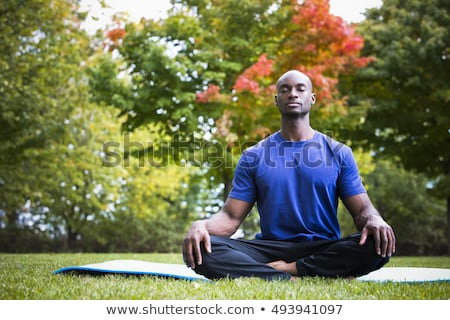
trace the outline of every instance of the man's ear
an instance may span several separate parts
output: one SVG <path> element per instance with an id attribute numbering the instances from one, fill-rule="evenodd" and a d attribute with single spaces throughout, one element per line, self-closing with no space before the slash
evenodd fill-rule
<path id="1" fill-rule="evenodd" d="M 312 93 L 311 96 L 311 104 L 315 104 L 316 100 L 316 98 L 315 93 Z"/>
<path id="2" fill-rule="evenodd" d="M 275 105 L 278 106 L 277 96 L 275 95 L 274 97 Z"/>

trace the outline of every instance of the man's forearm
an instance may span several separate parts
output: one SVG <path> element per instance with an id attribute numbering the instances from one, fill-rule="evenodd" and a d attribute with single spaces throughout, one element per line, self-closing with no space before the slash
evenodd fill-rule
<path id="1" fill-rule="evenodd" d="M 230 236 L 235 233 L 239 226 L 239 222 L 231 219 L 224 213 L 221 211 L 211 216 L 208 220 L 204 220 L 205 226 L 208 231 L 210 235 L 225 236 L 225 237 Z"/>
<path id="2" fill-rule="evenodd" d="M 354 217 L 354 221 L 355 225 L 359 232 L 360 231 L 361 231 L 370 219 L 377 219 L 381 218 L 381 216 L 378 211 L 374 208 L 373 207 L 371 208 L 367 208 Z"/>
<path id="3" fill-rule="evenodd" d="M 359 194 L 344 200 L 344 203 L 351 214 L 353 218 L 356 227 L 360 232 L 370 219 L 377 219 L 382 218 L 380 214 L 373 205 L 369 199 L 367 194 Z"/>

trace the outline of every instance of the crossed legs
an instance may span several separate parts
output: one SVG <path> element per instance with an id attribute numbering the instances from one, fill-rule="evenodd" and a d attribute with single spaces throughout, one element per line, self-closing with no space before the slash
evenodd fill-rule
<path id="1" fill-rule="evenodd" d="M 316 276 L 336 278 L 341 277 L 357 277 L 378 269 L 388 262 L 389 258 L 384 258 L 376 254 L 374 247 L 373 239 L 369 238 L 365 245 L 359 245 L 360 235 L 356 234 L 339 240 L 325 240 L 305 242 L 295 242 L 260 240 L 239 240 L 215 236 L 211 236 L 212 253 L 207 253 L 202 249 L 202 264 L 195 267 L 194 271 L 211 279 L 247 277 L 257 277 L 269 280 L 279 280 L 290 279 L 292 275 L 286 272 L 276 270 L 267 264 L 280 259 L 289 263 L 296 261 L 297 276 L 301 277 L 308 276 Z"/>

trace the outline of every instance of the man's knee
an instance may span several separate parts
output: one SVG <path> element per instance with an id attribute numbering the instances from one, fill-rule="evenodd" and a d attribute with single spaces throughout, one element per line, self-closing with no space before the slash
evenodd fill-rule
<path id="1" fill-rule="evenodd" d="M 217 279 L 225 277 L 220 271 L 223 267 L 223 262 L 221 257 L 222 251 L 226 250 L 227 246 L 227 239 L 219 236 L 210 236 L 211 252 L 207 252 L 205 247 L 203 243 L 201 245 L 201 249 L 202 263 L 194 268 L 195 272 L 204 276 L 210 279 Z"/>
<path id="2" fill-rule="evenodd" d="M 370 234 L 367 238 L 366 241 L 363 245 L 359 244 L 360 238 L 360 234 L 357 234 L 352 237 L 353 241 L 357 242 L 357 246 L 359 247 L 360 263 L 360 267 L 357 273 L 360 275 L 366 274 L 379 269 L 389 262 L 390 257 L 383 257 L 376 252 L 375 243 L 374 239 Z"/>

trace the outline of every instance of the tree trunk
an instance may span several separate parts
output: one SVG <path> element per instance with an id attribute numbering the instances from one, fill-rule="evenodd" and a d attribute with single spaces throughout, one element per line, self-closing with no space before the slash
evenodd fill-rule
<path id="1" fill-rule="evenodd" d="M 446 199 L 447 201 L 447 252 L 449 257 L 450 255 L 450 182 L 449 184 L 450 176 L 450 158 L 446 160 L 444 170 L 445 174 L 444 181 L 446 181 L 444 184 L 445 191 L 447 195 Z"/>
<path id="2" fill-rule="evenodd" d="M 447 199 L 447 238 L 448 254 L 450 257 L 450 196 L 448 196 Z"/>
<path id="3" fill-rule="evenodd" d="M 67 232 L 67 236 L 66 241 L 64 245 L 64 251 L 74 251 L 76 247 L 77 237 L 77 233 L 75 232 L 70 228 L 68 228 Z"/>

